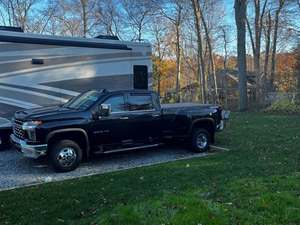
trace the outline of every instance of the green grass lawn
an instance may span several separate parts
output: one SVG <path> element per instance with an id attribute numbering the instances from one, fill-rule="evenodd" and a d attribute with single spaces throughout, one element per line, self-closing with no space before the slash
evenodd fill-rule
<path id="1" fill-rule="evenodd" d="M 190 224 L 250 224 L 300 224 L 300 116 L 272 116 L 264 114 L 249 114 L 233 114 L 229 127 L 216 138 L 219 145 L 231 148 L 230 152 L 223 152 L 203 158 L 180 161 L 154 166 L 134 169 L 62 182 L 43 185 L 11 191 L 0 192 L 0 224 L 50 224 L 103 224 L 122 225 L 147 224 L 151 225 L 162 224 L 177 224 L 181 225 Z"/>

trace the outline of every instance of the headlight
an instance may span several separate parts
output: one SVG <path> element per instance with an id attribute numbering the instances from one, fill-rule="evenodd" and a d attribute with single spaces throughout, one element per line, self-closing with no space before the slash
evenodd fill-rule
<path id="1" fill-rule="evenodd" d="M 30 122 L 26 122 L 22 125 L 22 129 L 26 131 L 28 135 L 28 139 L 31 140 L 36 141 L 36 132 L 35 130 L 38 125 L 42 124 L 42 121 L 28 121 Z"/>
<path id="2" fill-rule="evenodd" d="M 38 125 L 42 124 L 42 121 L 28 121 L 30 122 L 26 122 L 22 125 L 22 129 L 24 130 L 28 130 L 35 129 Z"/>

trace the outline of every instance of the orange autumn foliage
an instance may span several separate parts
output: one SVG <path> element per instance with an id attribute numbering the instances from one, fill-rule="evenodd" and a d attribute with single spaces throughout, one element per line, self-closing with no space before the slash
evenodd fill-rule
<path id="1" fill-rule="evenodd" d="M 295 53 L 281 53 L 277 55 L 276 62 L 276 72 L 275 83 L 277 87 L 278 90 L 281 91 L 288 92 L 295 91 L 296 87 L 296 72 L 295 74 L 296 66 L 296 62 L 297 62 Z"/>

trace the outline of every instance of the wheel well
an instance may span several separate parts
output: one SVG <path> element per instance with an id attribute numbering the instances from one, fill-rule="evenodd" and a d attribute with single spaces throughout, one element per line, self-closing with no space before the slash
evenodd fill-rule
<path id="1" fill-rule="evenodd" d="M 73 141 L 79 145 L 83 152 L 83 158 L 86 159 L 88 158 L 88 144 L 85 136 L 82 132 L 78 131 L 69 131 L 67 132 L 63 132 L 57 133 L 50 137 L 48 141 L 48 145 L 50 149 L 51 147 L 51 146 L 61 140 L 69 140 Z"/>
<path id="2" fill-rule="evenodd" d="M 213 144 L 215 140 L 215 127 L 213 122 L 209 120 L 202 120 L 195 122 L 192 126 L 191 132 L 192 132 L 196 129 L 201 128 L 207 130 L 211 136 L 211 140 Z"/>

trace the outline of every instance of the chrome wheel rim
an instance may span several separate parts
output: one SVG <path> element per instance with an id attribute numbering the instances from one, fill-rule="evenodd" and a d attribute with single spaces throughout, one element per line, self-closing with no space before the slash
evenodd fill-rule
<path id="1" fill-rule="evenodd" d="M 59 153 L 57 158 L 60 165 L 64 167 L 68 167 L 72 165 L 73 165 L 76 160 L 77 156 L 76 152 L 73 148 L 69 147 L 61 149 Z"/>
<path id="2" fill-rule="evenodd" d="M 197 147 L 200 149 L 205 149 L 207 147 L 208 143 L 208 139 L 206 135 L 201 133 L 197 136 Z"/>

